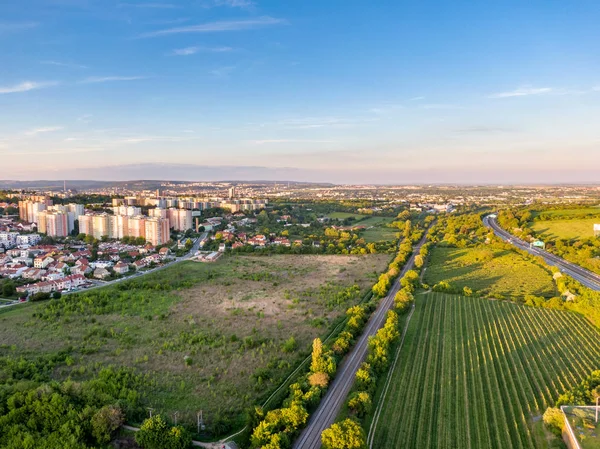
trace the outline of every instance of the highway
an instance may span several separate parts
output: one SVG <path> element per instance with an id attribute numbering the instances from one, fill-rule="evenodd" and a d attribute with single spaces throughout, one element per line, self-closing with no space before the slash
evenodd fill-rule
<path id="1" fill-rule="evenodd" d="M 394 297 L 400 288 L 399 280 L 413 267 L 415 256 L 427 239 L 427 231 L 421 241 L 415 246 L 412 254 L 399 276 L 392 286 L 387 296 L 381 299 L 380 303 L 368 322 L 361 336 L 351 351 L 342 362 L 338 368 L 336 376 L 325 395 L 322 399 L 318 408 L 312 415 L 307 426 L 295 442 L 293 449 L 317 449 L 321 447 L 321 433 L 333 424 L 354 383 L 356 373 L 366 356 L 368 345 L 368 338 L 373 335 L 382 327 L 385 322 L 387 312 L 391 309 L 394 303 Z"/>
<path id="2" fill-rule="evenodd" d="M 553 254 L 538 248 L 530 248 L 529 243 L 515 237 L 500 227 L 495 218 L 486 215 L 483 220 L 485 226 L 491 229 L 497 236 L 513 245 L 534 255 L 543 257 L 548 264 L 558 267 L 564 273 L 572 277 L 587 287 L 596 291 L 600 291 L 600 275 L 596 274 L 577 265 L 567 261 Z"/>

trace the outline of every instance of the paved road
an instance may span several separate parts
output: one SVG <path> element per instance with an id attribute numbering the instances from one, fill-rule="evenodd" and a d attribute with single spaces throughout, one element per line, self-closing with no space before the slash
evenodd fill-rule
<path id="1" fill-rule="evenodd" d="M 293 445 L 293 449 L 317 449 L 321 447 L 321 433 L 333 424 L 354 382 L 356 372 L 366 356 L 368 345 L 368 338 L 373 335 L 382 327 L 385 322 L 387 312 L 391 309 L 394 303 L 394 297 L 400 288 L 399 280 L 414 266 L 414 258 L 426 240 L 427 232 L 414 249 L 413 253 L 396 281 L 391 288 L 387 296 L 381 300 L 376 310 L 370 319 L 357 343 L 340 365 L 335 378 L 321 402 L 318 408 L 313 414 L 307 426 Z"/>
<path id="2" fill-rule="evenodd" d="M 489 216 L 485 216 L 483 220 L 485 226 L 490 228 L 497 236 L 519 248 L 528 252 L 534 255 L 543 257 L 546 262 L 551 265 L 556 266 L 564 273 L 572 277 L 587 287 L 596 291 L 600 291 L 600 275 L 587 270 L 577 265 L 567 261 L 553 254 L 538 248 L 530 248 L 529 243 L 515 237 L 500 227 L 495 218 Z"/>

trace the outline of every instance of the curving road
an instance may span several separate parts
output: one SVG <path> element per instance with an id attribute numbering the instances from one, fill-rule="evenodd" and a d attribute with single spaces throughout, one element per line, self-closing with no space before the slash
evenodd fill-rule
<path id="1" fill-rule="evenodd" d="M 385 322 L 387 312 L 391 309 L 394 303 L 394 297 L 400 288 L 399 280 L 413 267 L 415 256 L 427 239 L 427 229 L 422 239 L 414 248 L 411 256 L 397 279 L 392 286 L 387 296 L 382 299 L 367 324 L 361 336 L 351 351 L 341 363 L 335 378 L 322 400 L 318 408 L 312 415 L 307 426 L 295 442 L 293 449 L 317 449 L 321 447 L 321 433 L 333 424 L 354 382 L 356 372 L 366 356 L 368 345 L 368 338 L 373 335 L 382 327 Z"/>
<path id="2" fill-rule="evenodd" d="M 556 266 L 564 273 L 572 277 L 587 287 L 596 291 L 600 291 L 600 275 L 596 274 L 577 265 L 567 261 L 553 254 L 538 248 L 531 248 L 528 243 L 515 237 L 500 227 L 495 218 L 486 215 L 483 220 L 484 225 L 492 230 L 497 236 L 513 245 L 534 255 L 543 257 L 548 264 Z"/>

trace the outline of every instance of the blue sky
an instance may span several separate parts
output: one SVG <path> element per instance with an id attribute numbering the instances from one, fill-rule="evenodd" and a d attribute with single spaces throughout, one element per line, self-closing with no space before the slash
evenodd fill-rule
<path id="1" fill-rule="evenodd" d="M 600 160 L 600 59 L 598 55 L 600 5 L 593 1 L 386 1 L 159 0 L 155 1 L 74 0 L 6 0 L 0 3 L 0 161 L 3 179 L 148 178 L 209 178 L 213 166 L 213 176 L 326 181 L 353 183 L 599 181 Z"/>

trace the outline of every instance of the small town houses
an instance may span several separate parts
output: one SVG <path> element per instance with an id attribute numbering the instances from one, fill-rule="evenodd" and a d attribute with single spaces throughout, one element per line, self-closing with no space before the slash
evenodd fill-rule
<path id="1" fill-rule="evenodd" d="M 57 291 L 71 290 L 87 283 L 87 279 L 81 275 L 71 275 L 57 280 L 51 280 L 39 282 L 35 284 L 31 284 L 17 287 L 17 292 L 22 293 L 35 294 L 41 292 L 46 293 L 50 293 Z"/>

